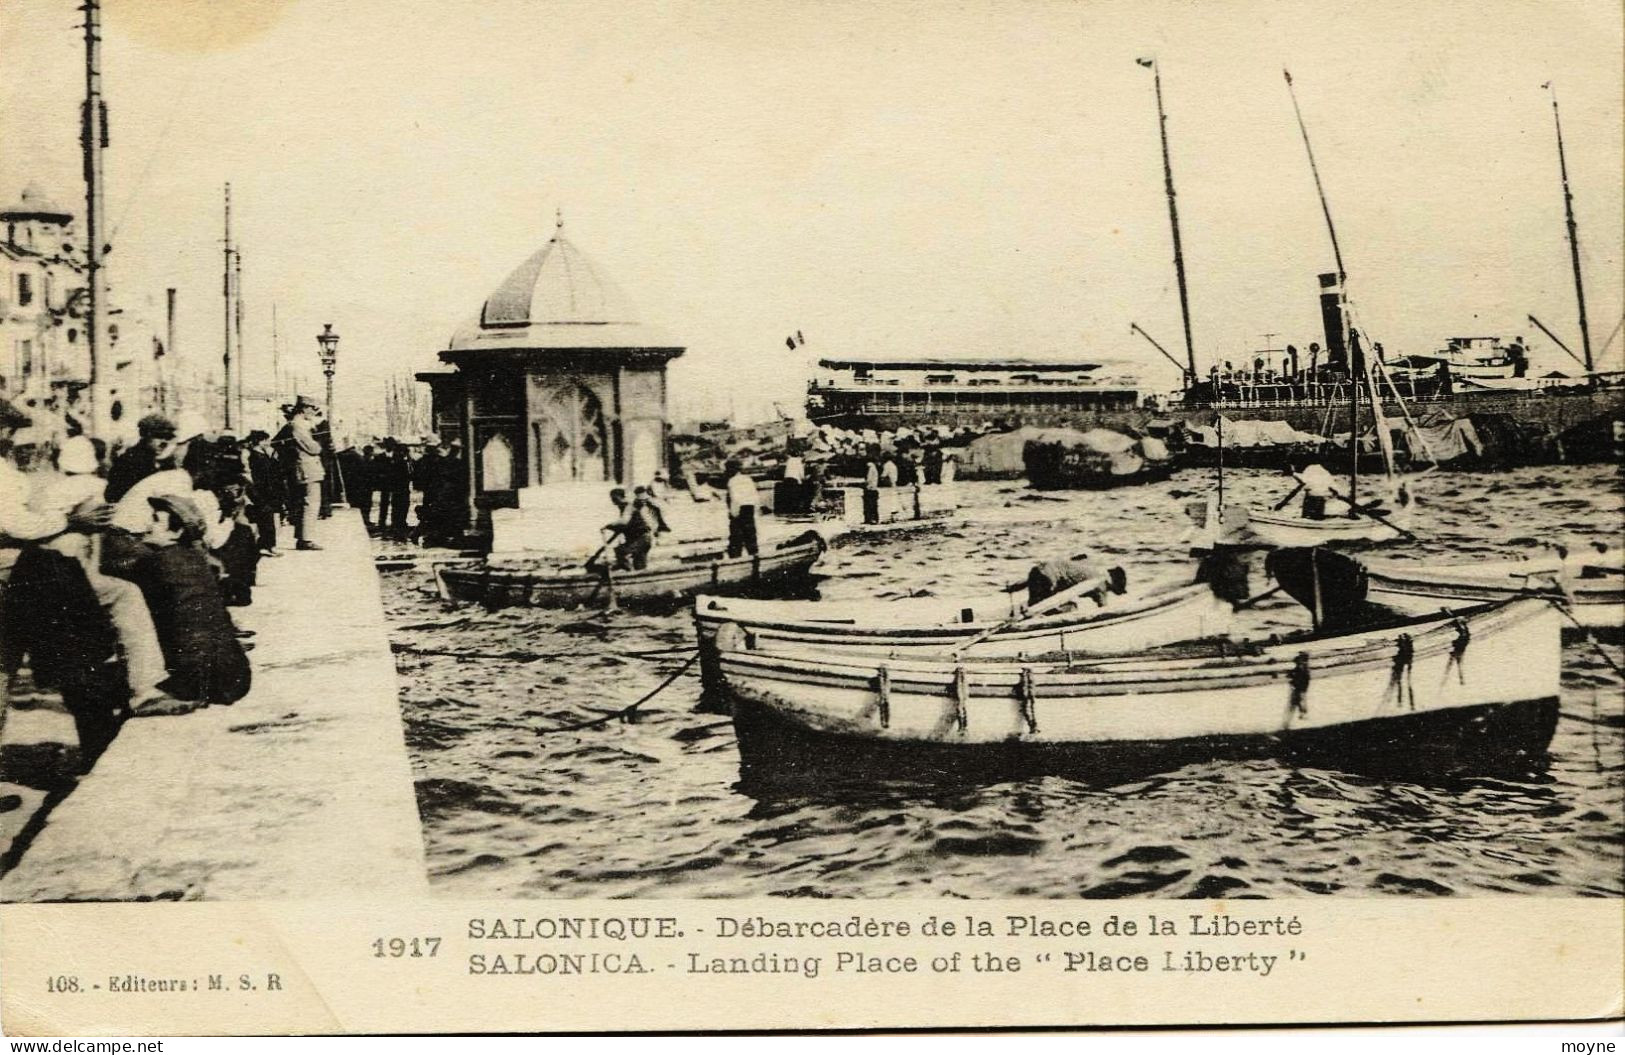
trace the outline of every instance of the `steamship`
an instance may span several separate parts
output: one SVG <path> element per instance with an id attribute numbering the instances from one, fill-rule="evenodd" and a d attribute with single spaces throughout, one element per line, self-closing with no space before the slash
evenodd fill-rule
<path id="1" fill-rule="evenodd" d="M 1348 430 L 1348 387 L 1351 383 L 1344 291 L 1338 274 L 1319 276 L 1323 341 L 1260 350 L 1249 364 L 1213 363 L 1206 377 L 1191 381 L 1167 398 L 1144 393 L 1129 364 L 1111 360 L 1047 360 L 1012 358 L 822 358 L 819 375 L 809 382 L 806 412 L 811 422 L 844 428 L 887 430 L 925 425 L 1016 428 L 1025 425 L 1143 429 L 1175 422 L 1210 424 L 1215 415 L 1287 422 L 1295 428 L 1322 434 Z M 1532 376 L 1522 338 L 1458 337 L 1430 355 L 1389 355 L 1379 343 L 1369 346 L 1383 378 L 1384 414 L 1394 420 L 1436 412 L 1452 418 L 1497 413 L 1560 434 L 1589 425 L 1604 432 L 1625 426 L 1625 372 Z"/>

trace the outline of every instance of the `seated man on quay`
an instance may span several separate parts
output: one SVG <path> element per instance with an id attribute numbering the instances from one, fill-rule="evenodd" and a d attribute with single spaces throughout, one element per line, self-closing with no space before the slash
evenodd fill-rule
<path id="1" fill-rule="evenodd" d="M 143 551 L 130 568 L 129 576 L 141 589 L 151 611 L 170 674 L 162 687 L 175 698 L 201 703 L 230 704 L 247 695 L 252 673 L 202 541 L 206 527 L 205 516 L 188 495 L 163 495 L 148 499 L 151 523 L 142 543 Z"/>

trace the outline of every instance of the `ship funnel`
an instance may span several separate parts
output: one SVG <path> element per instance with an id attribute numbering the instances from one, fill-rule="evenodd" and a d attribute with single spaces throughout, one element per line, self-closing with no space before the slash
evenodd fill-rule
<path id="1" fill-rule="evenodd" d="M 1347 315 L 1344 291 L 1341 276 L 1333 272 L 1319 275 L 1321 309 L 1327 354 L 1326 362 L 1346 371 L 1348 367 Z"/>

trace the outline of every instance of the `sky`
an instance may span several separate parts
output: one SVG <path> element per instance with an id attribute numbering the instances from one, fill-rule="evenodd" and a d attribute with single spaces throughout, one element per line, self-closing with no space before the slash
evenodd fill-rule
<path id="1" fill-rule="evenodd" d="M 1152 389 L 1173 387 L 1178 373 L 1128 327 L 1133 321 L 1183 355 L 1152 79 L 1136 57 L 1160 61 L 1199 369 L 1263 345 L 1319 340 L 1316 274 L 1332 269 L 1331 250 L 1281 69 L 1290 68 L 1337 227 L 1358 321 L 1391 352 L 1431 351 L 1452 335 L 1528 335 L 1540 370 L 1574 365 L 1525 321 L 1531 312 L 1580 350 L 1547 80 L 1559 93 L 1594 345 L 1599 349 L 1622 315 L 1625 224 L 1621 5 L 1617 0 L 1288 2 L 603 3 L 493 0 L 105 0 L 104 83 L 111 123 L 106 202 L 114 238 L 108 269 L 116 303 L 161 303 L 165 287 L 179 288 L 178 356 L 215 364 L 221 355 L 221 186 L 229 180 L 243 262 L 249 387 L 269 383 L 271 306 L 275 303 L 285 362 L 317 376 L 314 335 L 329 321 L 341 335 L 339 400 L 377 400 L 385 378 L 433 367 L 451 334 L 564 219 L 566 234 L 629 294 L 643 318 L 688 346 L 670 372 L 673 412 L 756 418 L 798 409 L 817 356 L 998 355 L 1133 360 Z M 77 0 L 5 0 L 0 14 L 0 198 L 12 201 L 29 180 L 81 212 L 76 112 L 84 89 Z M 1598 368 L 1625 367 L 1625 337 L 1616 337 Z M 798 329 L 807 343 L 792 354 L 783 338 Z"/>

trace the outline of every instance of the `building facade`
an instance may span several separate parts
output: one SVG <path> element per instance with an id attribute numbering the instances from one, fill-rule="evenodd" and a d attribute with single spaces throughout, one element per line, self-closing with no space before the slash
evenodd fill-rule
<path id="1" fill-rule="evenodd" d="M 29 414 L 45 439 L 58 440 L 73 426 L 89 427 L 83 395 L 91 377 L 87 282 L 73 213 L 50 200 L 36 184 L 30 184 L 15 203 L 0 209 L 0 394 Z M 128 316 L 116 306 L 108 310 L 103 343 L 110 420 L 115 438 L 128 438 L 140 413 L 154 402 L 163 350 L 146 312 Z"/>

